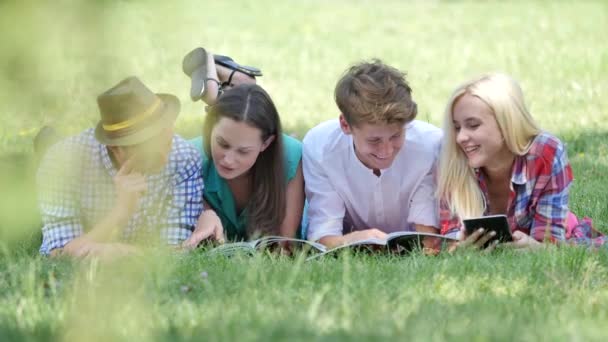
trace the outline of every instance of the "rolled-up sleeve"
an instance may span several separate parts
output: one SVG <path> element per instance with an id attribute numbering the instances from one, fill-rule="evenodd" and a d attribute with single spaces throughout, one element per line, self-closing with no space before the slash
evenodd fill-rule
<path id="1" fill-rule="evenodd" d="M 36 179 L 38 194 L 38 202 L 42 220 L 42 244 L 39 251 L 44 255 L 49 255 L 52 250 L 64 247 L 67 243 L 83 234 L 83 227 L 80 216 L 80 208 L 78 200 L 79 180 L 79 169 L 80 165 L 78 162 L 80 154 L 67 142 L 60 142 L 47 151 L 38 170 Z"/>
<path id="2" fill-rule="evenodd" d="M 439 213 L 440 221 L 440 233 L 445 236 L 455 238 L 459 238 L 459 234 L 462 229 L 462 223 L 458 215 L 452 212 L 446 199 L 440 199 L 440 209 Z"/>
<path id="3" fill-rule="evenodd" d="M 439 205 L 435 195 L 436 189 L 435 173 L 433 168 L 424 176 L 414 191 L 410 204 L 408 219 L 408 223 L 435 227 L 439 227 L 438 217 Z"/>
<path id="4" fill-rule="evenodd" d="M 203 210 L 203 193 L 204 187 L 202 175 L 202 161 L 199 154 L 192 148 L 187 148 L 187 146 L 183 146 L 183 150 L 178 150 L 181 155 L 180 161 L 176 167 L 178 171 L 172 192 L 172 197 L 165 223 L 160 232 L 163 240 L 170 245 L 176 245 L 189 238 L 196 225 L 198 219 Z"/>
<path id="5" fill-rule="evenodd" d="M 531 236 L 538 241 L 548 240 L 552 242 L 561 241 L 565 240 L 566 224 L 567 215 L 568 215 L 569 188 L 573 178 L 571 168 L 563 145 L 559 145 L 556 149 L 554 159 L 551 161 L 544 160 L 544 167 L 539 174 L 535 190 L 539 194 L 533 193 L 532 198 L 537 197 L 536 208 L 534 213 L 532 227 L 530 233 Z"/>
<path id="6" fill-rule="evenodd" d="M 335 190 L 322 166 L 322 155 L 306 142 L 305 138 L 303 148 L 303 170 L 305 181 L 305 191 L 309 206 L 307 214 L 309 219 L 309 225 L 307 235 L 307 240 L 316 241 L 326 236 L 338 236 L 343 235 L 343 222 L 345 214 L 345 208 L 344 201 Z"/>

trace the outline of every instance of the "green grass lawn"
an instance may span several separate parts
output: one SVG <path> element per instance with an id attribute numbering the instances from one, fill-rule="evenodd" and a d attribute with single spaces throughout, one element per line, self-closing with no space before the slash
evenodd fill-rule
<path id="1" fill-rule="evenodd" d="M 106 341 L 111 340 L 387 340 L 566 340 L 571 341 L 604 340 L 608 335 L 608 248 L 598 252 L 574 248 L 551 249 L 531 254 L 495 253 L 489 256 L 470 253 L 432 257 L 417 255 L 402 258 L 346 254 L 313 262 L 262 255 L 253 258 L 209 259 L 202 252 L 176 256 L 153 251 L 138 259 L 112 263 L 48 260 L 37 256 L 40 230 L 33 185 L 32 139 L 40 126 L 51 123 L 64 134 L 74 134 L 97 123 L 96 95 L 130 74 L 137 75 L 155 91 L 174 93 L 183 102 L 177 132 L 189 137 L 199 134 L 203 117 L 203 105 L 189 101 L 189 80 L 181 71 L 181 57 L 196 46 L 231 56 L 241 63 L 260 67 L 265 75 L 259 80 L 276 102 L 286 130 L 301 137 L 307 129 L 324 120 L 338 116 L 332 90 L 342 71 L 353 62 L 376 57 L 407 72 L 419 110 L 419 119 L 439 125 L 447 98 L 458 84 L 484 71 L 508 72 L 521 82 L 531 111 L 543 127 L 564 139 L 576 178 L 571 190 L 571 209 L 580 216 L 591 216 L 599 229 L 608 233 L 608 50 L 605 43 L 608 32 L 608 4 L 604 2 L 501 2 L 307 1 L 89 1 L 61 0 L 46 4 L 33 1 L 0 1 L 0 266 L 0 340 Z"/>

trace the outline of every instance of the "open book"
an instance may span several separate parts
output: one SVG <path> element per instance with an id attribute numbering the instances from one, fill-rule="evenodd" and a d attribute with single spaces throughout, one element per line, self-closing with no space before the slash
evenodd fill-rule
<path id="1" fill-rule="evenodd" d="M 397 232 L 389 233 L 386 238 L 381 239 L 375 238 L 366 239 L 353 242 L 330 249 L 316 255 L 311 256 L 306 260 L 309 260 L 344 249 L 353 249 L 374 252 L 389 252 L 399 254 L 404 254 L 416 249 L 422 249 L 423 247 L 422 241 L 427 237 L 437 239 L 440 243 L 441 246 L 447 242 L 454 241 L 458 241 L 458 239 L 438 234 L 410 231 L 399 231 Z"/>
<path id="2" fill-rule="evenodd" d="M 290 247 L 292 251 L 303 251 L 313 253 L 319 253 L 327 251 L 326 247 L 322 244 L 310 241 L 292 238 L 277 236 L 267 236 L 255 240 L 244 242 L 231 242 L 220 245 L 212 249 L 207 252 L 208 255 L 214 255 L 231 256 L 237 254 L 253 254 L 257 251 L 261 251 L 267 249 L 271 249 L 280 248 L 282 243 L 289 243 Z"/>
<path id="3" fill-rule="evenodd" d="M 458 241 L 458 239 L 436 234 L 411 231 L 402 231 L 388 234 L 386 238 L 382 239 L 373 238 L 364 240 L 357 241 L 330 249 L 319 243 L 306 240 L 276 236 L 269 236 L 246 242 L 237 242 L 227 243 L 216 247 L 208 251 L 208 255 L 214 255 L 231 256 L 237 254 L 253 254 L 261 250 L 278 248 L 284 242 L 289 242 L 292 251 L 303 251 L 315 254 L 306 260 L 309 260 L 344 249 L 357 249 L 375 252 L 381 252 L 406 253 L 416 249 L 422 249 L 422 242 L 425 237 L 436 238 L 442 243 L 453 241 Z"/>

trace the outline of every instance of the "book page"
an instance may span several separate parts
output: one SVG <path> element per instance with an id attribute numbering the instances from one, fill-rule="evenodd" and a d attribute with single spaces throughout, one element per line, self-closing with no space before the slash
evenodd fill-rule
<path id="1" fill-rule="evenodd" d="M 264 248 L 271 245 L 278 244 L 282 242 L 289 242 L 295 247 L 300 249 L 303 248 L 310 248 L 317 252 L 324 252 L 327 250 L 325 246 L 319 243 L 311 241 L 300 239 L 278 236 L 268 236 L 257 240 L 256 244 L 256 248 Z"/>
<path id="2" fill-rule="evenodd" d="M 208 255 L 213 256 L 219 255 L 226 256 L 230 256 L 241 253 L 252 254 L 256 251 L 255 247 L 258 240 L 247 242 L 231 242 L 220 245 L 214 248 L 207 252 Z"/>
<path id="3" fill-rule="evenodd" d="M 443 235 L 431 233 L 410 231 L 404 232 L 396 232 L 389 234 L 389 240 L 388 245 L 391 250 L 397 251 L 400 253 L 404 252 L 408 252 L 414 249 L 423 247 L 422 243 L 425 238 L 428 238 L 440 240 L 442 242 L 454 240 L 456 239 L 449 237 Z M 439 246 L 442 244 L 438 242 Z"/>

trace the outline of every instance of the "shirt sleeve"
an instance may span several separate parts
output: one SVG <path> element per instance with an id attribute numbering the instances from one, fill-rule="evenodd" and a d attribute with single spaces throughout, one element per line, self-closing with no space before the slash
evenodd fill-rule
<path id="1" fill-rule="evenodd" d="M 288 182 L 295 177 L 299 165 L 302 158 L 302 143 L 296 139 L 290 136 L 283 134 L 283 145 L 285 160 L 285 169 L 286 179 Z"/>
<path id="2" fill-rule="evenodd" d="M 441 234 L 449 237 L 458 238 L 459 233 L 462 229 L 462 223 L 458 215 L 454 213 L 450 210 L 449 205 L 446 199 L 441 199 L 440 202 L 439 217 L 440 215 L 440 230 Z"/>
<path id="3" fill-rule="evenodd" d="M 305 181 L 305 187 L 306 197 L 308 201 L 308 209 L 307 213 L 309 221 L 307 236 L 308 240 L 317 241 L 326 236 L 338 236 L 343 235 L 343 222 L 345 214 L 345 206 L 342 199 L 335 190 L 328 178 L 319 160 L 316 159 L 312 150 L 305 141 L 303 148 L 303 170 Z"/>
<path id="4" fill-rule="evenodd" d="M 569 187 L 572 181 L 572 171 L 564 147 L 560 144 L 556 148 L 553 160 L 539 159 L 539 165 L 540 169 L 535 188 L 533 196 L 537 198 L 535 210 L 531 227 L 530 236 L 539 241 L 543 241 L 548 240 L 552 242 L 561 241 L 565 240 L 566 222 L 568 211 L 569 191 Z"/>
<path id="5" fill-rule="evenodd" d="M 192 154 L 192 158 L 188 158 L 186 164 L 178 166 L 179 172 L 175 182 L 172 194 L 172 199 L 168 209 L 168 213 L 165 226 L 161 228 L 161 239 L 170 245 L 176 245 L 189 238 L 196 225 L 198 219 L 203 209 L 203 191 L 204 187 L 202 175 L 202 162 L 199 154 Z"/>
<path id="6" fill-rule="evenodd" d="M 410 204 L 408 220 L 409 223 L 435 227 L 439 227 L 438 216 L 438 202 L 435 195 L 436 189 L 436 181 L 435 168 L 433 167 L 423 178 L 416 188 L 411 200 Z"/>
<path id="7" fill-rule="evenodd" d="M 567 224 L 572 225 L 569 236 L 567 235 L 567 244 L 570 245 L 584 246 L 592 248 L 604 248 L 608 249 L 608 237 L 595 229 L 592 221 L 590 218 L 586 217 L 580 220 L 570 212 L 569 216 L 573 217 L 575 221 Z M 567 220 L 570 221 L 571 217 Z"/>
<path id="8" fill-rule="evenodd" d="M 201 136 L 196 137 L 188 140 L 186 141 L 193 146 L 199 153 L 201 156 L 201 158 L 204 158 L 205 155 L 203 145 L 203 137 Z"/>
<path id="9" fill-rule="evenodd" d="M 42 244 L 39 251 L 43 255 L 48 255 L 52 250 L 64 247 L 67 243 L 83 234 L 83 226 L 80 216 L 79 193 L 79 184 L 80 156 L 79 151 L 72 147 L 69 142 L 65 141 L 56 144 L 48 150 L 41 162 L 36 178 L 38 193 L 38 202 L 42 220 Z"/>

